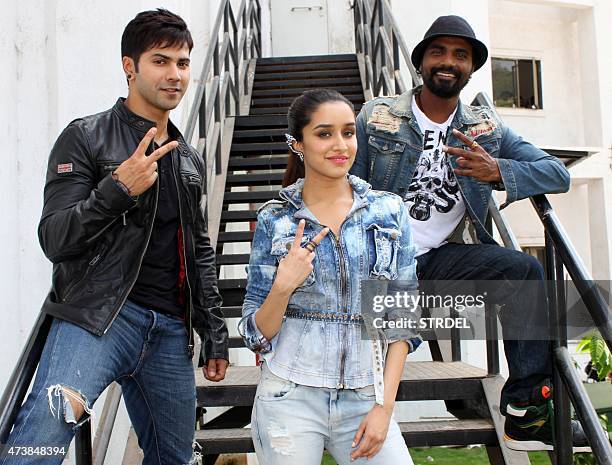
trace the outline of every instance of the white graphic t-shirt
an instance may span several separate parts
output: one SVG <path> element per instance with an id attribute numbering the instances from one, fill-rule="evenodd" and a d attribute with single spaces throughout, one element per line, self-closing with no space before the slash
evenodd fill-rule
<path id="1" fill-rule="evenodd" d="M 419 159 L 405 199 L 409 212 L 414 241 L 417 246 L 417 256 L 424 254 L 431 249 L 441 246 L 453 231 L 465 214 L 465 204 L 460 192 L 459 187 L 446 155 L 442 150 L 446 137 L 447 131 L 455 115 L 456 109 L 444 123 L 436 123 L 430 120 L 419 108 L 413 95 L 412 102 L 412 111 L 423 134 L 423 151 Z"/>

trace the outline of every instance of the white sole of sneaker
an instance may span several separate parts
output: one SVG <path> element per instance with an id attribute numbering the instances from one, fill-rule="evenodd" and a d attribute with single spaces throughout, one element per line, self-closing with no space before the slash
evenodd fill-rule
<path id="1" fill-rule="evenodd" d="M 512 450 L 529 452 L 532 451 L 550 451 L 554 450 L 553 446 L 544 443 L 540 441 L 522 441 L 514 440 L 506 436 L 504 438 L 504 442 L 507 447 Z M 573 447 L 573 453 L 588 452 L 592 452 L 591 447 Z"/>

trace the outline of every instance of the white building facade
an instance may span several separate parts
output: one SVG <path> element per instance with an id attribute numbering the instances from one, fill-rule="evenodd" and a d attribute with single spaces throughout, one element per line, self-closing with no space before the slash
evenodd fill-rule
<path id="1" fill-rule="evenodd" d="M 4 4 L 4 19 L 0 37 L 0 53 L 7 58 L 6 75 L 0 82 L 0 90 L 4 98 L 0 121 L 0 133 L 4 148 L 0 179 L 1 242 L 0 257 L 0 293 L 4 298 L 0 336 L 0 379 L 8 379 L 50 285 L 51 266 L 39 248 L 36 230 L 42 207 L 42 196 L 48 152 L 59 133 L 72 119 L 106 109 L 127 92 L 121 66 L 120 39 L 124 26 L 139 11 L 163 6 L 181 15 L 188 22 L 196 44 L 192 54 L 192 87 L 184 102 L 173 112 L 173 119 L 180 128 L 185 123 L 220 0 L 197 1 L 193 0 L 136 1 L 50 0 L 43 2 L 28 0 Z M 612 72 L 612 56 L 608 48 L 612 41 L 612 3 L 607 0 L 391 0 L 392 9 L 409 48 L 416 44 L 437 15 L 459 14 L 468 20 L 495 59 L 539 61 L 540 108 L 497 108 L 507 124 L 537 146 L 589 151 L 594 154 L 571 168 L 572 182 L 570 193 L 549 197 L 576 248 L 595 279 L 610 280 L 612 267 Z M 263 55 L 267 56 L 354 53 L 352 12 L 350 0 L 260 0 L 263 12 Z M 538 248 L 544 245 L 543 229 L 529 202 L 521 201 L 504 210 L 521 246 Z M 494 95 L 491 59 L 473 77 L 461 96 L 468 103 L 480 90 Z M 463 358 L 483 365 L 482 350 L 467 344 Z M 401 413 L 411 417 L 435 416 L 438 408 L 422 407 Z M 427 351 L 415 354 L 417 358 L 427 357 Z"/>

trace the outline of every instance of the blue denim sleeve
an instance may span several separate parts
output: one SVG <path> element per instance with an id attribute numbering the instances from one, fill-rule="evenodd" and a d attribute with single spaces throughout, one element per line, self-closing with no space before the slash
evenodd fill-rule
<path id="1" fill-rule="evenodd" d="M 356 157 L 354 162 L 349 173 L 367 181 L 369 174 L 368 137 L 366 131 L 366 124 L 367 118 L 366 109 L 366 105 L 364 105 L 356 120 L 356 128 L 357 144 L 358 144 Z"/>
<path id="2" fill-rule="evenodd" d="M 416 295 L 418 294 L 418 286 L 416 270 L 417 264 L 415 257 L 416 251 L 416 246 L 413 241 L 410 224 L 408 210 L 404 202 L 399 199 L 400 207 L 398 225 L 399 223 L 401 233 L 397 259 L 398 273 L 397 282 L 390 283 L 390 288 L 394 294 L 396 291 L 407 292 Z M 415 331 L 408 329 L 401 329 L 395 335 L 393 329 L 388 332 L 389 340 L 389 344 L 398 340 L 405 340 L 409 344 L 410 354 L 417 349 L 422 342 L 422 338 Z M 389 315 L 390 319 L 402 318 L 403 317 L 408 318 L 418 323 L 421 311 L 420 305 L 412 309 L 403 308 L 391 311 Z"/>
<path id="3" fill-rule="evenodd" d="M 502 208 L 517 200 L 540 194 L 568 192 L 570 184 L 570 177 L 569 173 L 561 161 L 538 148 L 523 139 L 508 127 L 502 126 L 502 136 L 498 164 L 507 195 L 506 200 Z"/>
<path id="4" fill-rule="evenodd" d="M 272 351 L 272 344 L 261 332 L 255 323 L 255 315 L 267 297 L 273 284 L 277 268 L 276 258 L 270 254 L 271 248 L 271 239 L 264 216 L 263 210 L 259 214 L 252 244 L 249 264 L 246 269 L 248 274 L 247 279 L 246 294 L 242 309 L 242 317 L 238 325 L 238 331 L 243 338 L 247 347 L 255 353 L 266 353 Z"/>

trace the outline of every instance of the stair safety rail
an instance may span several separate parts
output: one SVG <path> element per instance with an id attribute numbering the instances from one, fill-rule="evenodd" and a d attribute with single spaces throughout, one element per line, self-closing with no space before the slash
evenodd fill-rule
<path id="1" fill-rule="evenodd" d="M 364 64 L 364 88 L 366 95 L 371 92 L 373 97 L 384 95 L 399 94 L 411 89 L 405 83 L 401 72 L 403 64 L 411 75 L 413 85 L 420 83 L 421 79 L 411 63 L 409 50 L 386 0 L 355 0 L 353 5 L 354 13 L 354 26 L 356 53 L 363 56 Z"/>
<path id="2" fill-rule="evenodd" d="M 261 8 L 259 0 L 242 0 L 236 14 L 229 0 L 222 0 L 218 12 L 211 34 L 211 39 L 198 82 L 193 102 L 184 132 L 185 140 L 197 146 L 206 166 L 205 192 L 207 192 L 210 180 L 208 157 L 211 153 L 214 157 L 215 174 L 219 176 L 222 172 L 221 151 L 221 144 L 225 119 L 233 111 L 236 116 L 240 114 L 240 102 L 242 97 L 248 94 L 249 67 L 250 61 L 262 55 L 261 22 Z M 192 140 L 197 134 L 197 141 Z"/>
<path id="3" fill-rule="evenodd" d="M 608 347 L 612 350 L 612 319 L 606 303 L 571 242 L 545 195 L 538 195 L 530 199 L 544 227 L 546 238 L 546 261 L 545 265 L 546 281 L 550 283 L 548 291 L 548 308 L 550 320 L 558 322 L 554 339 L 553 358 L 555 395 L 555 430 L 556 444 L 554 452 L 557 465 L 572 465 L 572 454 L 570 420 L 570 397 L 580 419 L 598 464 L 612 465 L 612 450 L 608 437 L 598 423 L 597 414 L 571 364 L 567 350 L 567 308 L 565 300 L 565 269 L 571 278 L 592 318 Z M 410 54 L 387 0 L 353 0 L 355 44 L 358 57 L 363 63 L 363 82 L 365 94 L 371 97 L 404 92 L 408 90 L 401 73 L 402 67 L 408 70 L 414 85 L 421 84 L 421 80 L 410 59 Z M 489 213 L 506 247 L 520 251 L 518 243 L 499 209 L 497 202 L 493 199 L 489 205 Z M 487 343 L 489 373 L 499 372 L 499 365 L 497 345 Z M 494 106 L 487 94 L 480 92 L 472 104 L 487 106 L 496 114 Z"/>
<path id="4" fill-rule="evenodd" d="M 612 448 L 605 432 L 599 424 L 597 414 L 585 391 L 577 375 L 567 349 L 567 313 L 565 279 L 565 269 L 570 276 L 592 318 L 608 347 L 610 347 L 612 338 L 612 319 L 606 303 L 574 247 L 545 195 L 537 195 L 530 199 L 545 229 L 545 248 L 546 252 L 545 275 L 547 281 L 550 285 L 548 291 L 548 308 L 550 320 L 559 323 L 553 328 L 556 332 L 553 336 L 553 350 L 555 398 L 555 437 L 559 439 L 555 448 L 556 463 L 560 465 L 569 465 L 573 463 L 572 456 L 570 420 L 570 397 L 580 419 L 598 464 L 612 465 Z M 490 206 L 489 211 L 506 247 L 515 248 L 516 240 L 496 204 Z M 486 94 L 479 92 L 472 104 L 490 107 L 495 112 L 492 102 Z"/>
<path id="5" fill-rule="evenodd" d="M 251 60 L 261 56 L 261 8 L 259 0 L 243 0 L 235 14 L 229 0 L 222 0 L 211 35 L 211 40 L 195 94 L 195 99 L 184 131 L 185 139 L 191 143 L 197 126 L 198 130 L 198 147 L 207 167 L 207 154 L 214 153 L 216 174 L 220 174 L 221 136 L 225 117 L 229 115 L 233 108 L 236 115 L 240 114 L 240 99 L 248 93 L 248 67 Z M 49 315 L 40 313 L 0 399 L 0 447 L 5 444 L 36 372 L 52 321 Z M 92 438 L 91 421 L 83 422 L 75 433 L 75 464 L 80 465 L 102 464 L 106 454 L 122 391 L 114 384 L 109 390 L 94 443 L 96 448 L 92 448 Z M 209 175 L 206 169 L 205 187 L 208 187 Z"/>

